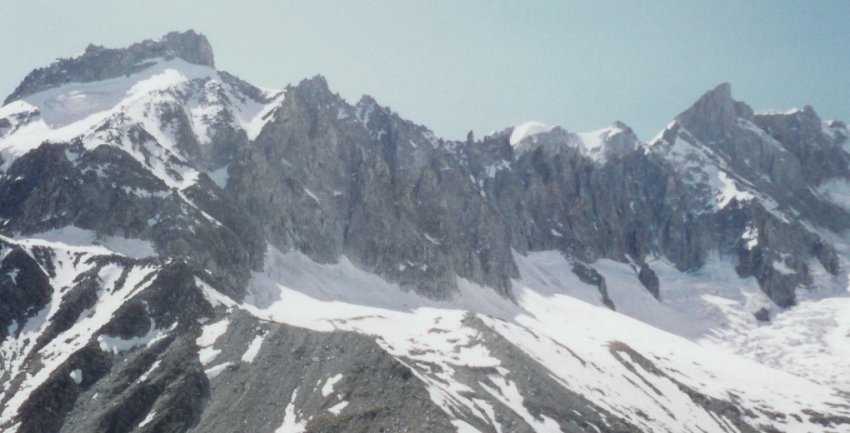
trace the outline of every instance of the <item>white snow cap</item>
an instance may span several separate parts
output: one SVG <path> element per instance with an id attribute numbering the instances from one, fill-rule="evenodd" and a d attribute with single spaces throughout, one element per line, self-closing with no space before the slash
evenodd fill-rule
<path id="1" fill-rule="evenodd" d="M 556 149 L 560 146 L 577 148 L 581 154 L 601 163 L 606 161 L 609 156 L 627 153 L 634 150 L 641 143 L 628 126 L 618 121 L 602 129 L 583 133 L 573 133 L 567 132 L 557 126 L 552 126 L 539 122 L 531 121 L 512 128 L 509 140 L 510 144 L 519 151 L 534 149 L 538 141 L 536 135 L 549 133 L 556 130 L 563 132 L 563 136 L 550 143 Z"/>
<path id="2" fill-rule="evenodd" d="M 605 143 L 608 138 L 623 132 L 625 132 L 618 122 L 610 126 L 597 130 L 589 132 L 579 133 L 577 134 L 584 145 L 585 150 L 590 151 L 601 148 Z"/>
<path id="3" fill-rule="evenodd" d="M 549 132 L 556 126 L 552 126 L 536 121 L 529 121 L 513 128 L 509 141 L 512 146 L 515 146 L 524 140 L 534 135 Z"/>
<path id="4" fill-rule="evenodd" d="M 636 147 L 640 145 L 640 141 L 634 136 L 629 127 L 621 122 L 618 121 L 605 128 L 594 131 L 576 134 L 580 141 L 580 149 L 583 155 L 587 156 L 598 162 L 603 162 L 613 155 L 624 154 L 633 151 Z"/>

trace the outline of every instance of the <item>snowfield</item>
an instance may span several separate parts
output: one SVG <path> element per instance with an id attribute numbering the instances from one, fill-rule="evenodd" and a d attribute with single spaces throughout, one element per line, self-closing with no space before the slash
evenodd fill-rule
<path id="1" fill-rule="evenodd" d="M 343 330 L 373 336 L 382 348 L 405 364 L 427 385 L 431 400 L 454 419 L 459 431 L 478 431 L 472 424 L 483 423 L 503 432 L 493 405 L 480 397 L 482 391 L 509 409 L 539 432 L 560 432 L 558 424 L 544 414 L 532 414 L 524 403 L 526 398 L 496 350 L 483 335 L 481 325 L 518 347 L 546 369 L 561 386 L 647 431 L 682 432 L 698 425 L 705 432 L 739 431 L 732 421 L 696 402 L 694 392 L 716 400 L 734 400 L 747 411 L 748 423 L 785 432 L 812 432 L 808 409 L 840 416 L 850 415 L 850 406 L 840 390 L 847 391 L 850 320 L 850 297 L 809 300 L 776 316 L 768 325 L 755 322 L 746 305 L 759 293 L 754 283 L 734 278 L 731 267 L 718 258 L 702 271 L 714 274 L 714 290 L 704 287 L 705 275 L 681 273 L 660 261 L 652 263 L 668 286 L 669 301 L 658 302 L 640 286 L 634 270 L 625 264 L 609 261 L 594 264 L 607 276 L 610 298 L 624 310 L 616 313 L 603 306 L 596 288 L 581 282 L 570 271 L 569 261 L 557 251 L 516 255 L 522 277 L 514 282 L 516 303 L 501 297 L 491 289 L 463 281 L 452 300 L 439 301 L 422 297 L 355 267 L 344 258 L 337 264 L 318 264 L 298 252 L 282 253 L 269 246 L 264 270 L 254 274 L 246 303 L 236 303 L 198 279 L 210 304 L 246 311 L 259 318 L 324 332 Z M 105 290 L 89 315 L 39 351 L 45 362 L 6 403 L 0 419 L 7 423 L 33 390 L 97 332 L 119 306 L 146 288 L 138 283 L 156 268 L 132 268 L 120 286 L 115 285 L 120 272 L 108 265 L 99 271 Z M 31 239 L 3 239 L 20 245 L 50 247 L 60 254 L 104 254 L 110 244 L 120 250 L 130 240 L 105 242 L 102 246 L 82 246 L 90 234 L 80 229 L 65 229 Z M 229 318 L 204 323 L 196 342 L 208 380 L 216 381 L 234 362 L 217 361 L 217 342 L 229 331 Z M 54 312 L 47 310 L 23 324 L 19 338 L 5 340 L 0 347 L 5 369 L 15 371 L 31 347 L 27 337 L 46 330 Z M 99 335 L 100 349 L 115 354 L 151 344 L 172 330 L 152 326 L 148 335 L 131 341 Z M 67 287 L 86 267 L 68 259 L 51 282 L 57 287 Z M 279 431 L 303 431 L 308 421 L 291 402 Z M 250 365 L 263 345 L 262 334 L 247 343 L 241 361 Z M 337 374 L 314 386 L 324 396 L 332 395 L 343 374 Z M 477 380 L 459 372 L 480 368 L 492 372 Z M 326 410 L 338 416 L 349 404 L 342 399 Z M 139 378 L 140 383 L 160 366 L 158 361 Z M 69 373 L 75 382 L 85 380 L 80 370 Z M 51 305 L 61 305 L 63 292 L 58 290 Z M 772 415 L 773 409 L 789 415 L 780 419 Z"/>
<path id="2" fill-rule="evenodd" d="M 835 414 L 850 414 L 847 399 L 831 383 L 815 381 L 816 373 L 803 374 L 806 366 L 842 372 L 841 358 L 849 347 L 839 336 L 850 325 L 844 316 L 850 306 L 850 298 L 837 298 L 817 308 L 803 306 L 801 311 L 789 310 L 788 314 L 803 317 L 828 314 L 816 328 L 834 356 L 818 357 L 820 364 L 807 366 L 802 362 L 792 373 L 782 369 L 783 363 L 760 363 L 746 357 L 764 358 L 760 354 L 734 349 L 749 344 L 735 339 L 748 334 L 753 342 L 795 336 L 779 332 L 787 326 L 809 329 L 781 316 L 772 327 L 747 322 L 746 300 L 754 296 L 752 284 L 728 278 L 729 287 L 701 296 L 693 289 L 703 278 L 680 273 L 681 293 L 669 306 L 653 300 L 638 284 L 634 271 L 615 261 L 603 266 L 613 301 L 630 308 L 625 313 L 652 320 L 659 326 L 691 335 L 691 340 L 603 307 L 593 288 L 564 273 L 566 260 L 555 251 L 518 256 L 522 278 L 515 282 L 517 303 L 510 302 L 489 289 L 461 280 L 461 290 L 451 302 L 426 299 L 354 267 L 345 259 L 334 265 L 320 265 L 297 253 L 281 253 L 270 247 L 264 271 L 254 275 L 249 300 L 243 305 L 228 303 L 233 308 L 243 308 L 259 318 L 321 331 L 345 330 L 372 335 L 384 349 L 406 364 L 429 386 L 430 398 L 448 414 L 468 423 L 470 415 L 499 430 L 491 405 L 475 397 L 475 389 L 483 389 L 534 427 L 536 431 L 560 431 L 559 425 L 547 417 L 531 415 L 523 404 L 524 398 L 496 353 L 483 341 L 481 331 L 468 320 L 473 317 L 521 349 L 546 368 L 562 386 L 585 397 L 597 405 L 647 431 L 683 432 L 697 425 L 705 432 L 738 431 L 732 421 L 698 404 L 691 396 L 695 392 L 717 400 L 734 400 L 748 411 L 747 419 L 751 424 L 786 432 L 810 432 L 812 425 L 805 411 L 812 410 Z M 495 369 L 485 382 L 469 382 L 456 372 L 464 368 Z M 715 319 L 714 327 L 678 329 L 692 313 Z M 770 346 L 787 357 L 805 357 L 809 349 L 775 342 Z M 329 379 L 321 388 L 326 396 L 341 376 Z M 206 291 L 212 303 L 222 302 L 211 287 Z M 719 262 L 705 272 L 732 270 Z M 791 415 L 777 419 L 766 408 Z M 287 423 L 295 428 L 297 417 L 293 412 Z M 457 424 L 465 431 L 477 431 L 469 424 Z M 660 268 L 667 278 L 675 270 Z"/>

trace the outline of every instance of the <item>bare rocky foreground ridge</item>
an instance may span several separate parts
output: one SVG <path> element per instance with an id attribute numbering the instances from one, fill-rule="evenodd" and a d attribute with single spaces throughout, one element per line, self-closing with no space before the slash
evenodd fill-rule
<path id="1" fill-rule="evenodd" d="M 214 67 L 212 48 L 204 36 L 189 31 L 119 49 L 89 46 L 84 53 L 31 72 L 0 110 L 0 432 L 634 432 L 850 432 L 850 259 L 850 129 L 842 122 L 821 120 L 811 107 L 780 113 L 755 113 L 723 84 L 707 93 L 646 144 L 622 122 L 585 134 L 532 122 L 465 142 L 444 140 L 366 96 L 353 105 L 331 91 L 321 76 L 278 91 L 262 90 Z"/>

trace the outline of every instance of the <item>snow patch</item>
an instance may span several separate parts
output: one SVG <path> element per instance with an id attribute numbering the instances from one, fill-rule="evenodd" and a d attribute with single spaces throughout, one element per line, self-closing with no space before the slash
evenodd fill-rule
<path id="1" fill-rule="evenodd" d="M 226 187 L 229 176 L 228 172 L 229 164 L 216 170 L 208 172 L 207 174 L 214 183 L 221 188 L 225 188 Z"/>
<path id="2" fill-rule="evenodd" d="M 850 181 L 843 179 L 832 179 L 823 183 L 816 188 L 815 192 L 834 204 L 850 211 Z"/>
<path id="3" fill-rule="evenodd" d="M 264 340 L 264 336 L 258 334 L 252 341 L 249 345 L 247 349 L 243 354 L 241 358 L 241 362 L 252 363 L 258 354 Z"/>
<path id="4" fill-rule="evenodd" d="M 274 117 L 274 112 L 283 102 L 285 98 L 285 93 L 281 91 L 269 91 L 266 96 L 271 98 L 270 102 L 263 104 L 252 101 L 241 105 L 237 106 L 237 118 L 241 126 L 245 131 L 250 140 L 255 140 L 262 130 L 265 125 Z"/>
<path id="5" fill-rule="evenodd" d="M 228 361 L 217 365 L 207 369 L 204 372 L 208 379 L 212 379 L 218 376 L 222 372 L 229 367 L 235 363 Z"/>
<path id="6" fill-rule="evenodd" d="M 784 261 L 780 259 L 781 260 L 776 260 L 772 262 L 772 267 L 778 272 L 783 275 L 792 275 L 797 273 L 793 268 L 788 267 Z"/>
<path id="7" fill-rule="evenodd" d="M 501 403 L 508 407 L 515 413 L 521 417 L 534 431 L 543 433 L 547 432 L 558 433 L 562 433 L 559 424 L 552 419 L 542 414 L 538 417 L 533 416 L 524 405 L 524 400 L 517 387 L 516 384 L 500 376 L 491 375 L 487 377 L 495 387 L 491 387 L 488 383 L 481 383 L 481 386 Z"/>
<path id="8" fill-rule="evenodd" d="M 221 351 L 212 347 L 217 340 L 223 335 L 225 334 L 230 323 L 229 319 L 225 318 L 217 322 L 203 326 L 202 328 L 201 335 L 196 339 L 196 343 L 200 349 L 198 354 L 200 362 L 205 366 L 215 359 Z"/>
<path id="9" fill-rule="evenodd" d="M 144 427 L 145 426 L 151 422 L 155 418 L 156 414 L 156 410 L 151 410 L 143 420 L 138 424 L 138 428 Z"/>
<path id="10" fill-rule="evenodd" d="M 155 250 L 151 242 L 139 239 L 119 237 L 120 236 L 99 235 L 93 231 L 72 226 L 67 226 L 45 232 L 28 235 L 26 239 L 30 241 L 42 241 L 62 248 L 73 247 L 85 248 L 96 254 L 117 254 L 133 258 L 143 258 L 156 256 Z"/>
<path id="11" fill-rule="evenodd" d="M 17 285 L 17 277 L 20 271 L 18 268 L 13 268 L 15 269 L 10 270 L 7 274 L 15 285 Z M 14 331 L 8 333 L 10 333 L 10 334 Z"/>
<path id="12" fill-rule="evenodd" d="M 456 419 L 451 421 L 452 425 L 457 429 L 457 433 L 481 433 L 481 432 L 466 422 L 461 420 Z"/>
<path id="13" fill-rule="evenodd" d="M 306 430 L 307 420 L 301 419 L 300 414 L 296 414 L 294 404 L 297 397 L 298 389 L 297 387 L 292 394 L 289 402 L 285 409 L 283 422 L 281 426 L 276 429 L 274 433 L 304 433 Z"/>
<path id="14" fill-rule="evenodd" d="M 331 377 L 327 379 L 324 385 L 322 386 L 321 391 L 322 395 L 326 397 L 333 393 L 334 388 L 335 384 L 339 382 L 343 377 L 341 373 Z"/>
<path id="15" fill-rule="evenodd" d="M 320 201 L 316 195 L 310 190 L 307 188 L 303 188 L 304 192 L 313 200 L 317 203 L 320 203 Z"/>
<path id="16" fill-rule="evenodd" d="M 83 374 L 81 369 L 75 369 L 70 372 L 69 375 L 76 384 L 81 384 L 83 379 Z"/>
<path id="17" fill-rule="evenodd" d="M 195 280 L 196 284 L 200 287 L 203 293 L 205 299 L 212 307 L 223 306 L 227 308 L 231 308 L 237 305 L 232 299 L 214 289 L 207 283 L 196 276 Z"/>
<path id="18" fill-rule="evenodd" d="M 335 415 L 338 415 L 348 406 L 349 402 L 347 401 L 340 401 L 340 402 L 333 406 L 327 409 L 327 410 Z"/>
<path id="19" fill-rule="evenodd" d="M 754 198 L 753 194 L 739 189 L 735 181 L 724 171 L 719 171 L 717 174 L 717 178 L 720 182 L 721 186 L 717 190 L 716 197 L 719 208 L 725 208 L 733 199 L 740 203 L 751 200 Z"/>
<path id="20" fill-rule="evenodd" d="M 758 238 L 759 234 L 758 228 L 749 225 L 743 234 L 741 239 L 745 241 L 745 248 L 749 251 L 758 246 L 759 242 Z"/>
<path id="21" fill-rule="evenodd" d="M 144 382 L 149 378 L 152 373 L 156 371 L 161 364 L 161 362 L 158 358 L 139 378 L 138 381 L 140 382 Z"/>

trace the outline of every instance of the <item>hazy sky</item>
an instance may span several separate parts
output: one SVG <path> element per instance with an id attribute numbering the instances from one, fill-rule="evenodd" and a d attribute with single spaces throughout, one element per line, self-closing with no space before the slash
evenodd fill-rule
<path id="1" fill-rule="evenodd" d="M 214 48 L 217 66 L 262 87 L 280 88 L 318 73 L 327 77 L 331 88 L 353 103 L 365 92 L 409 119 L 426 125 L 445 138 L 460 139 L 470 128 L 480 135 L 531 119 L 559 125 L 574 131 L 594 130 L 619 119 L 632 126 L 642 139 L 649 139 L 705 91 L 724 81 L 732 82 L 734 97 L 749 103 L 757 110 L 813 106 L 822 117 L 850 121 L 850 1 L 583 1 L 326 1 L 96 0 L 76 1 L 0 0 L 0 92 L 5 98 L 31 69 L 82 52 L 88 43 L 118 47 L 175 30 L 194 29 L 208 36 Z"/>

